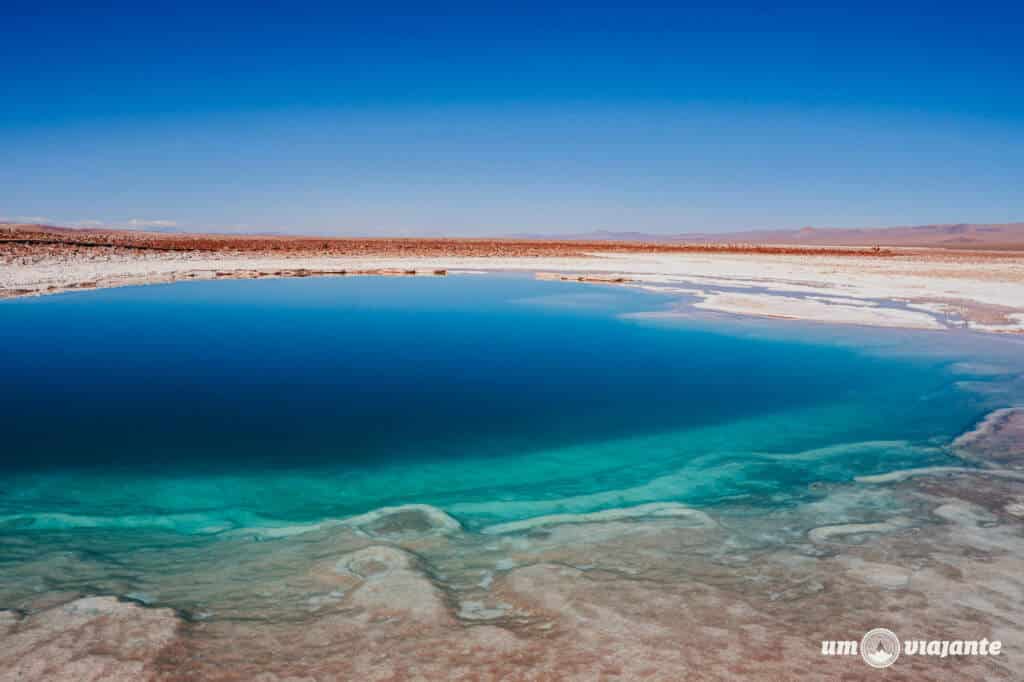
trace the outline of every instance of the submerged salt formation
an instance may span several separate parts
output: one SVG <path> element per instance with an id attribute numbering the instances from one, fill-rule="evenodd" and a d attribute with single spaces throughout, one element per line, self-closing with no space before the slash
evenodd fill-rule
<path id="1" fill-rule="evenodd" d="M 953 441 L 952 446 L 953 450 L 965 458 L 975 461 L 993 464 L 1012 469 L 1024 469 L 1024 407 L 1009 407 L 993 411 L 973 430 L 962 435 Z"/>
<path id="2" fill-rule="evenodd" d="M 543 516 L 485 527 L 480 531 L 485 534 L 503 534 L 526 531 L 549 526 L 635 519 L 675 517 L 690 519 L 696 526 L 712 527 L 716 524 L 706 513 L 675 503 L 651 503 L 645 505 L 580 514 L 559 514 L 548 516 Z"/>
<path id="3" fill-rule="evenodd" d="M 101 679 L 465 679 L 730 679 L 740 676 L 823 679 L 865 674 L 861 659 L 821 657 L 820 640 L 858 638 L 866 629 L 881 625 L 920 639 L 956 636 L 1002 640 L 1005 652 L 997 657 L 965 659 L 905 658 L 891 671 L 897 675 L 955 680 L 1011 677 L 1024 644 L 1019 595 L 1024 592 L 1024 520 L 1006 512 L 1004 502 L 1017 496 L 1015 481 L 990 477 L 968 482 L 921 475 L 884 486 L 854 484 L 823 487 L 813 502 L 768 513 L 736 505 L 696 516 L 675 505 L 542 519 L 497 533 L 476 533 L 452 526 L 443 511 L 425 506 L 385 509 L 301 533 L 268 538 L 226 535 L 201 549 L 167 545 L 160 553 L 131 548 L 117 556 L 121 567 L 132 566 L 151 606 L 104 597 L 70 598 L 63 604 L 33 607 L 31 598 L 2 616 L 4 680 Z M 63 569 L 98 579 L 111 571 L 101 558 L 67 557 Z M 165 603 L 185 604 L 180 619 Z"/>
<path id="4" fill-rule="evenodd" d="M 349 679 L 557 680 L 624 679 L 733 679 L 742 676 L 812 679 L 858 678 L 867 671 L 859 657 L 823 657 L 818 650 L 823 639 L 855 639 L 872 627 L 888 627 L 906 639 L 998 639 L 1004 646 L 999 656 L 945 658 L 906 655 L 889 673 L 906 678 L 962 680 L 1011 678 L 1019 668 L 1024 639 L 1020 596 L 1024 591 L 1024 493 L 1007 457 L 994 457 L 981 466 L 933 467 L 849 482 L 816 485 L 809 501 L 770 509 L 734 503 L 701 510 L 670 502 L 541 516 L 469 530 L 442 509 L 422 504 L 391 506 L 348 518 L 199 535 L 149 528 L 144 546 L 124 528 L 88 539 L 89 552 L 54 552 L 7 537 L 1 547 L 16 560 L 5 574 L 3 600 L 17 609 L 0 612 L 0 680 L 232 680 Z M 952 445 L 962 457 L 980 460 L 1008 443 L 1007 412 L 1000 412 Z M 773 461 L 799 463 L 813 457 L 832 460 L 894 447 L 892 442 L 763 455 Z M 73 578 L 85 591 L 46 594 L 44 585 Z"/>
<path id="5" fill-rule="evenodd" d="M 57 680 L 128 682 L 156 678 L 159 657 L 177 640 L 180 622 L 175 613 L 168 608 L 150 609 L 109 597 L 86 597 L 26 615 L 0 610 L 0 681 Z"/>

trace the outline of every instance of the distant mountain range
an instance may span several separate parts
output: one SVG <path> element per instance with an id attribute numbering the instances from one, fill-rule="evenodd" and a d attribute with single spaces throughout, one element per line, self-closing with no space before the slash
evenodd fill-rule
<path id="1" fill-rule="evenodd" d="M 598 231 L 567 236 L 532 234 L 509 235 L 517 238 L 564 239 L 586 241 L 635 241 L 659 243 L 741 243 L 838 246 L 842 245 L 857 246 L 926 246 L 956 248 L 1024 248 L 1024 223 L 990 224 L 961 224 L 948 224 L 870 228 L 830 228 L 808 227 L 792 230 L 756 230 L 725 233 L 683 233 L 671 235 L 638 232 Z"/>
<path id="2" fill-rule="evenodd" d="M 755 244 L 809 246 L 878 246 L 937 247 L 971 249 L 1024 249 L 1024 222 L 1000 224 L 970 224 L 966 223 L 872 228 L 830 228 L 808 227 L 792 230 L 755 230 L 724 233 L 698 233 L 656 234 L 633 231 L 598 231 L 565 235 L 545 233 L 522 233 L 483 238 L 492 239 L 528 239 L 552 241 L 613 241 L 670 244 Z M 160 228 L 125 230 L 67 228 L 47 225 L 8 223 L 0 221 L 0 228 L 61 233 L 155 232 L 169 235 L 190 233 L 179 228 Z M 235 232 L 231 233 L 212 233 L 226 236 L 302 236 L 276 232 L 248 233 Z M 315 238 L 332 239 L 319 235 Z"/>

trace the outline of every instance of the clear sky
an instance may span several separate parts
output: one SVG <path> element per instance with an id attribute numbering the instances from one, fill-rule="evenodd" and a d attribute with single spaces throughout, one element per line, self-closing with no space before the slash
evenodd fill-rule
<path id="1" fill-rule="evenodd" d="M 708 3 L 701 7 L 546 3 L 260 3 L 233 5 L 179 3 L 4 3 L 0 9 L 0 219 L 42 219 L 52 223 L 347 234 L 447 234 L 570 233 L 602 229 L 659 232 L 1024 220 L 1024 3 L 848 3 L 848 7 Z"/>

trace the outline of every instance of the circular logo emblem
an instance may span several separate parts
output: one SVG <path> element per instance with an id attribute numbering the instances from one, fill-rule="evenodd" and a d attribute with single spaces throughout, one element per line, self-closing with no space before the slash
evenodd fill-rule
<path id="1" fill-rule="evenodd" d="M 897 636 L 890 630 L 883 628 L 876 628 L 867 632 L 863 637 L 860 644 L 860 649 L 862 657 L 867 664 L 875 668 L 885 668 L 891 666 L 899 657 L 901 650 L 901 643 Z"/>

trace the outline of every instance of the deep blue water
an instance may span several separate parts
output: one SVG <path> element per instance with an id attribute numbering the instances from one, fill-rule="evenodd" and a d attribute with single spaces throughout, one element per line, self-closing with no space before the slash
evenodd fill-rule
<path id="1" fill-rule="evenodd" d="M 757 339 L 708 324 L 654 325 L 620 316 L 657 308 L 666 300 L 643 292 L 498 276 L 454 276 L 445 278 L 355 278 L 201 282 L 81 293 L 0 303 L 0 433 L 0 515 L 20 528 L 75 526 L 75 520 L 50 518 L 53 513 L 100 517 L 116 528 L 119 518 L 199 513 L 239 525 L 259 519 L 313 519 L 406 502 L 437 503 L 469 522 L 668 499 L 706 506 L 735 498 L 768 504 L 804 495 L 810 483 L 946 460 L 937 446 L 970 425 L 981 413 L 976 397 L 955 388 L 945 360 L 884 357 L 815 338 Z"/>

